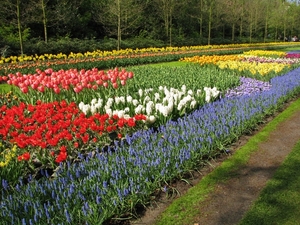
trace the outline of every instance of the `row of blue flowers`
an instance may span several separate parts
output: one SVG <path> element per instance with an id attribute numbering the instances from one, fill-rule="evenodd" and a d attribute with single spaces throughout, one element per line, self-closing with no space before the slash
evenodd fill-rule
<path id="1" fill-rule="evenodd" d="M 54 224 L 102 224 L 108 219 L 134 210 L 137 205 L 146 203 L 155 190 L 160 189 L 166 191 L 168 182 L 183 173 L 195 168 L 202 161 L 218 152 L 223 151 L 226 146 L 246 131 L 251 129 L 268 114 L 273 112 L 286 101 L 300 93 L 300 67 L 282 76 L 275 77 L 270 80 L 271 86 L 262 92 L 255 92 L 250 95 L 245 91 L 236 95 L 232 94 L 206 105 L 183 118 L 169 122 L 157 130 L 141 130 L 119 142 L 105 153 L 96 149 L 87 156 L 80 156 L 81 160 L 75 164 L 61 164 L 60 168 L 50 177 L 38 180 L 29 178 L 27 182 L 21 179 L 19 184 L 12 189 L 3 179 L 1 183 L 0 220 L 1 225 Z"/>

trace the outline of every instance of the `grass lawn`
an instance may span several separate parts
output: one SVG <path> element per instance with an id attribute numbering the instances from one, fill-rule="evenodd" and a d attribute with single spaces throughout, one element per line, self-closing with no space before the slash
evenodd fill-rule
<path id="1" fill-rule="evenodd" d="M 0 93 L 6 93 L 12 90 L 12 86 L 7 84 L 1 84 L 0 87 Z"/>
<path id="2" fill-rule="evenodd" d="M 300 51 L 300 50 L 299 46 L 295 46 L 297 47 L 292 47 L 281 49 L 276 50 L 278 51 L 290 52 L 295 51 Z"/>

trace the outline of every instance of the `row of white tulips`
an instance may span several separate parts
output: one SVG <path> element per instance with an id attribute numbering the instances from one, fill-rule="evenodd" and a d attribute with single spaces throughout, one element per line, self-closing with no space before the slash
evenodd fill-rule
<path id="1" fill-rule="evenodd" d="M 194 109 L 202 102 L 210 102 L 217 98 L 220 94 L 220 91 L 215 87 L 212 88 L 208 87 L 204 87 L 203 91 L 199 89 L 196 91 L 188 90 L 184 84 L 180 89 L 170 88 L 159 86 L 157 93 L 154 89 L 139 90 L 138 93 L 133 94 L 136 98 L 132 97 L 131 95 L 125 96 L 116 96 L 113 98 L 108 98 L 105 103 L 105 99 L 94 99 L 89 103 L 80 102 L 79 107 L 84 114 L 105 113 L 110 116 L 117 115 L 121 118 L 131 117 L 137 114 L 143 114 L 147 116 L 147 120 L 150 124 L 154 123 L 158 119 L 162 119 L 171 118 L 175 114 L 182 115 L 187 112 Z"/>

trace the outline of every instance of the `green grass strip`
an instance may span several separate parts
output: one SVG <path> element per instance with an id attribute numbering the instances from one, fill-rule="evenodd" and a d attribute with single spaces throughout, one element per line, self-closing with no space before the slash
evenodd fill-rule
<path id="1" fill-rule="evenodd" d="M 9 93 L 7 92 L 12 91 L 12 86 L 7 84 L 0 84 L 0 93 Z"/>
<path id="2" fill-rule="evenodd" d="M 207 175 L 195 186 L 189 189 L 187 193 L 174 201 L 162 214 L 155 224 L 158 225 L 175 225 L 192 224 L 194 217 L 199 213 L 197 210 L 193 209 L 202 203 L 206 198 L 211 191 L 213 191 L 217 183 L 225 181 L 235 176 L 234 171 L 238 170 L 241 166 L 246 164 L 250 157 L 252 153 L 258 149 L 258 145 L 267 139 L 271 132 L 276 129 L 279 124 L 284 121 L 291 117 L 295 112 L 300 110 L 300 98 L 294 102 L 285 110 L 277 116 L 270 122 L 258 133 L 249 139 L 249 141 L 237 151 L 234 155 L 223 162 L 219 167 L 215 168 L 212 172 Z"/>
<path id="3" fill-rule="evenodd" d="M 192 63 L 188 62 L 178 61 L 173 61 L 171 62 L 167 62 L 157 63 L 141 65 L 138 65 L 127 67 L 127 70 L 130 70 L 131 68 L 140 67 L 180 67 L 185 66 Z"/>
<path id="4" fill-rule="evenodd" d="M 271 225 L 269 224 L 276 225 L 274 224 L 283 225 L 293 225 L 300 224 L 300 190 L 299 192 L 300 184 L 300 141 L 299 141 L 288 156 L 283 163 L 276 172 L 273 178 L 267 182 L 266 186 L 261 193 L 259 198 L 247 213 L 240 223 L 240 225 Z"/>

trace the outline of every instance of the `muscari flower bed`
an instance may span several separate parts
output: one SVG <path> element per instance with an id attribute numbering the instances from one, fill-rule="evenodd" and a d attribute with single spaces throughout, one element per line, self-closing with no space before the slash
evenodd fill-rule
<path id="1" fill-rule="evenodd" d="M 272 78 L 270 82 L 271 86 L 259 81 L 260 89 L 255 89 L 255 81 L 242 78 L 241 86 L 235 88 L 230 93 L 217 101 L 206 104 L 194 112 L 175 121 L 171 120 L 157 129 L 140 130 L 115 143 L 113 148 L 108 147 L 106 154 L 95 147 L 95 151 L 87 155 L 78 154 L 79 162 L 62 164 L 51 177 L 45 169 L 43 175 L 49 178 L 35 179 L 30 177 L 26 180 L 22 180 L 13 188 L 3 179 L 1 185 L 0 218 L 1 224 L 101 224 L 108 219 L 132 212 L 137 205 L 146 203 L 155 190 L 164 187 L 163 191 L 168 191 L 168 182 L 179 175 L 196 167 L 203 158 L 211 157 L 223 150 L 226 145 L 234 140 L 246 131 L 251 129 L 267 115 L 271 113 L 284 102 L 300 92 L 300 81 L 299 77 L 300 69 L 296 69 L 284 75 Z"/>

